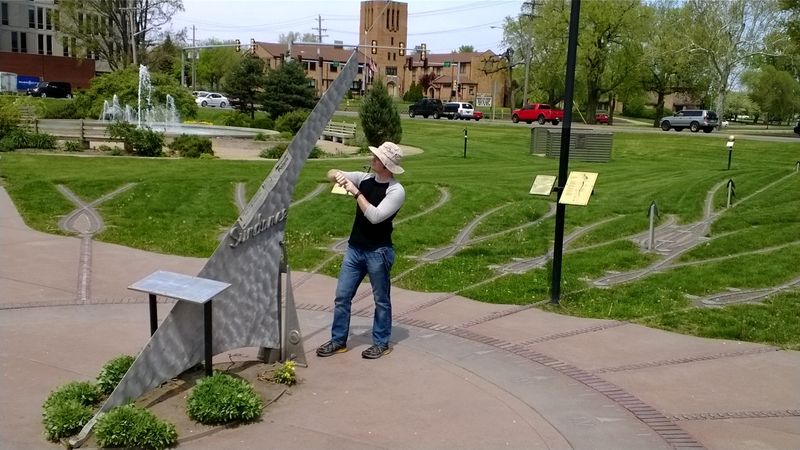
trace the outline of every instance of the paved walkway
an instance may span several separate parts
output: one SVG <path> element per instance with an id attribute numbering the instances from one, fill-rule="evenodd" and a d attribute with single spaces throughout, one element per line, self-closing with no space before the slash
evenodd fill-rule
<path id="1" fill-rule="evenodd" d="M 393 289 L 395 323 L 392 354 L 375 362 L 361 359 L 360 351 L 368 346 L 372 309 L 369 295 L 355 304 L 350 352 L 323 360 L 313 356 L 313 349 L 327 339 L 335 280 L 325 276 L 294 274 L 295 294 L 309 367 L 298 371 L 303 383 L 266 410 L 262 422 L 197 437 L 182 437 L 181 448 L 202 449 L 501 449 L 653 449 L 686 448 L 732 449 L 800 449 L 800 354 L 756 344 L 694 338 L 616 321 L 583 319 L 547 313 L 534 308 L 480 303 L 450 295 Z M 158 268 L 195 275 L 205 260 L 155 254 L 99 242 L 39 233 L 25 226 L 5 191 L 0 189 L 0 412 L 0 449 L 60 449 L 42 438 L 41 405 L 50 390 L 68 381 L 94 378 L 102 364 L 121 353 L 137 353 L 150 334 L 145 297 L 125 288 Z M 221 360 L 253 356 L 253 348 L 218 355 Z M 164 318 L 172 305 L 160 304 L 159 317 Z"/>

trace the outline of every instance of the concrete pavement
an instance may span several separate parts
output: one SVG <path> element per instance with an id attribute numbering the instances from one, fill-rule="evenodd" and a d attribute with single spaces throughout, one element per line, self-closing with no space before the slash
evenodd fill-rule
<path id="1" fill-rule="evenodd" d="M 293 273 L 295 295 L 309 367 L 297 369 L 301 384 L 265 411 L 262 422 L 214 432 L 202 437 L 181 436 L 180 449 L 261 449 L 290 447 L 316 449 L 657 449 L 680 448 L 739 449 L 800 449 L 800 353 L 757 344 L 695 338 L 617 321 L 574 318 L 525 307 L 480 303 L 457 296 L 393 289 L 394 327 L 391 354 L 376 361 L 363 360 L 359 353 L 370 344 L 371 295 L 355 304 L 349 352 L 321 360 L 312 351 L 328 338 L 335 280 L 325 276 Z M 4 189 L 0 189 L 0 406 L 0 449 L 60 449 L 42 438 L 41 404 L 51 390 L 68 381 L 93 379 L 106 361 L 122 353 L 136 354 L 150 335 L 145 296 L 125 288 L 158 268 L 195 275 L 205 260 L 156 254 L 79 238 L 50 235 L 33 231 L 23 223 Z M 243 349 L 216 356 L 220 360 L 254 357 L 256 349 Z M 172 304 L 162 303 L 158 317 L 165 317 Z"/>

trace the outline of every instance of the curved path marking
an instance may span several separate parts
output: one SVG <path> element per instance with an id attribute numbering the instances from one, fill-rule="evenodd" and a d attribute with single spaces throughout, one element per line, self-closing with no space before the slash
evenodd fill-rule
<path id="1" fill-rule="evenodd" d="M 606 287 L 640 279 L 665 269 L 691 264 L 700 264 L 717 260 L 718 258 L 678 264 L 674 263 L 677 258 L 700 244 L 711 240 L 705 236 L 710 232 L 711 225 L 728 210 L 713 211 L 713 200 L 717 191 L 726 185 L 727 180 L 715 184 L 707 194 L 704 201 L 703 217 L 701 221 L 681 226 L 676 225 L 658 228 L 662 231 L 656 235 L 655 251 L 662 257 L 647 268 L 619 273 L 613 273 L 595 280 L 591 282 L 594 287 Z M 793 172 L 768 184 L 740 200 L 731 207 L 737 206 L 797 174 L 797 172 Z M 649 238 L 649 232 L 644 232 L 633 237 L 632 240 L 644 248 Z M 731 257 L 774 250 L 775 248 L 737 254 Z M 783 246 L 793 245 L 790 243 Z"/>
<path id="2" fill-rule="evenodd" d="M 85 202 L 64 185 L 57 185 L 58 191 L 78 207 L 59 221 L 59 227 L 66 232 L 76 234 L 81 239 L 79 259 L 78 289 L 77 290 L 79 303 L 85 303 L 90 302 L 92 249 L 91 243 L 93 236 L 104 228 L 104 222 L 95 207 L 108 200 L 132 188 L 136 183 L 127 183 L 121 187 L 90 202 Z"/>

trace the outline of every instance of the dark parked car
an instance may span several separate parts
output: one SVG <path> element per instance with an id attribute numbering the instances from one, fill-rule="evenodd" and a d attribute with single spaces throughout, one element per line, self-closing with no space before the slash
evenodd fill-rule
<path id="1" fill-rule="evenodd" d="M 432 115 L 434 119 L 438 119 L 442 115 L 443 107 L 441 100 L 428 98 L 424 98 L 419 100 L 415 103 L 409 106 L 408 113 L 411 118 L 415 117 L 416 115 L 420 115 L 426 118 Z"/>
<path id="2" fill-rule="evenodd" d="M 39 97 L 66 98 L 72 98 L 71 88 L 71 84 L 67 82 L 44 81 L 39 83 L 36 87 L 27 91 L 28 95 Z"/>
<path id="3" fill-rule="evenodd" d="M 800 135 L 800 121 L 798 121 L 794 129 L 794 132 L 799 135 Z"/>

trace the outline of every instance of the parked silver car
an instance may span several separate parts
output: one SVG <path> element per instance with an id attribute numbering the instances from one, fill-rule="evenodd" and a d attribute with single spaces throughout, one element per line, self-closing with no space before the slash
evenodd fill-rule
<path id="1" fill-rule="evenodd" d="M 204 107 L 209 106 L 214 106 L 224 108 L 230 103 L 227 98 L 221 94 L 217 93 L 209 93 L 204 96 L 198 97 L 197 96 L 196 100 L 197 105 Z"/>
<path id="2" fill-rule="evenodd" d="M 712 132 L 714 128 L 718 126 L 719 122 L 716 112 L 708 110 L 683 110 L 672 116 L 663 117 L 660 121 L 660 126 L 663 131 L 668 131 L 672 129 L 679 132 L 688 127 L 693 132 L 697 132 L 702 129 L 706 133 Z"/>

